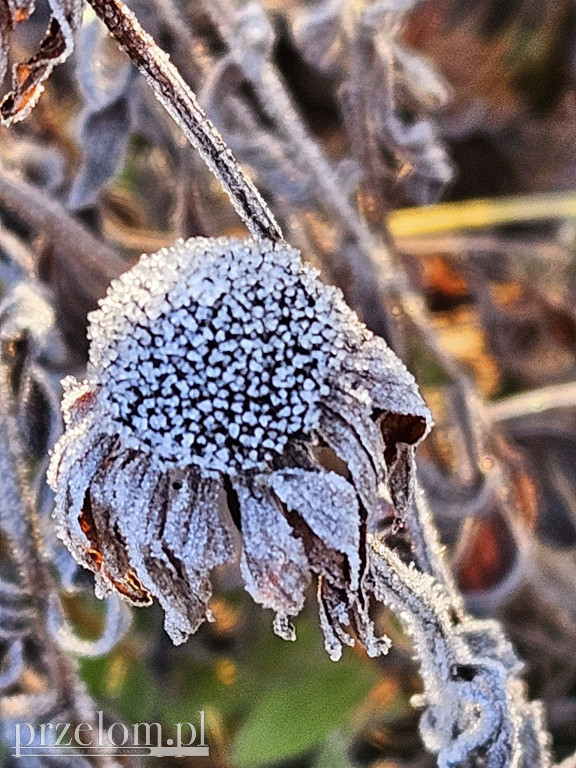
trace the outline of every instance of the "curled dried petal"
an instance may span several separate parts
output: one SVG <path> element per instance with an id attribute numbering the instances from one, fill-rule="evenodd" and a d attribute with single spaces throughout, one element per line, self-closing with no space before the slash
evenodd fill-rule
<path id="1" fill-rule="evenodd" d="M 243 549 L 241 561 L 241 569 L 248 591 L 257 602 L 281 615 L 297 615 L 303 607 L 305 590 L 310 580 L 309 566 L 302 543 L 295 537 L 291 528 L 264 482 L 237 482 L 234 485 L 242 512 L 242 527 Z"/>
<path id="2" fill-rule="evenodd" d="M 25 119 L 37 102 L 44 88 L 43 84 L 57 64 L 64 62 L 72 53 L 74 46 L 74 36 L 81 22 L 84 4 L 84 0 L 49 0 L 52 13 L 51 20 L 46 35 L 37 52 L 26 62 L 15 64 L 13 72 L 12 90 L 5 96 L 0 105 L 0 121 L 7 125 Z M 9 17 L 5 12 L 0 16 L 0 32 L 4 42 L 15 23 L 27 20 L 34 7 L 34 2 L 14 3 L 8 3 L 11 13 Z"/>

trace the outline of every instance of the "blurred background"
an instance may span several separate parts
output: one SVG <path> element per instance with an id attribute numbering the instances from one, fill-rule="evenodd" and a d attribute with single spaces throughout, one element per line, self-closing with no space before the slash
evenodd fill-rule
<path id="1" fill-rule="evenodd" d="M 129 5 L 175 63 L 282 223 L 286 238 L 339 287 L 368 326 L 386 339 L 416 375 L 437 426 L 419 450 L 419 474 L 469 611 L 501 620 L 525 663 L 530 695 L 543 700 L 558 759 L 576 750 L 576 363 L 576 7 L 571 0 L 358 0 L 243 2 L 239 0 L 133 0 Z M 270 618 L 244 594 L 237 572 L 219 573 L 213 606 L 216 622 L 176 649 L 164 633 L 159 609 L 135 610 L 132 627 L 92 596 L 90 573 L 78 571 L 56 540 L 50 525 L 51 496 L 43 480 L 48 450 L 61 428 L 58 415 L 59 379 L 69 372 L 81 373 L 86 357 L 86 317 L 111 281 L 138 258 L 183 236 L 245 233 L 222 191 L 92 13 L 87 9 L 73 56 L 55 70 L 29 119 L 0 130 L 0 342 L 25 448 L 32 502 L 42 533 L 39 552 L 61 589 L 67 616 L 68 646 L 90 695 L 111 720 L 161 722 L 167 730 L 205 709 L 211 766 L 309 768 L 377 765 L 381 768 L 431 768 L 436 762 L 422 750 L 410 697 L 421 689 L 410 645 L 393 616 L 380 606 L 376 621 L 395 641 L 388 657 L 370 661 L 361 649 L 347 650 L 340 664 L 331 663 L 324 651 L 313 602 L 296 623 L 299 641 L 290 645 L 273 636 Z M 7 629 L 0 631 L 0 650 L 10 662 L 14 642 L 20 643 L 21 671 L 3 687 L 7 698 L 42 693 L 61 678 L 46 671 L 45 636 L 37 621 L 21 619 L 28 607 L 0 584 Z M 35 52 L 50 22 L 48 3 L 39 1 L 35 13 L 11 33 L 11 62 L 24 61 Z M 13 520 L 3 521 L 0 579 L 15 579 L 13 551 L 22 534 Z"/>

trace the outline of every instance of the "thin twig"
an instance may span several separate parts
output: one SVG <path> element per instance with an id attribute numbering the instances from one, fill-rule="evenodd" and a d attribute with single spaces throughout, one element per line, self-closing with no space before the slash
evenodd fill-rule
<path id="1" fill-rule="evenodd" d="M 495 422 L 509 421 L 558 409 L 576 407 L 576 382 L 571 382 L 566 384 L 554 385 L 526 392 L 497 401 L 488 405 L 487 410 L 491 419 Z"/>
<path id="2" fill-rule="evenodd" d="M 400 252 L 421 257 L 438 254 L 456 258 L 473 258 L 477 255 L 494 254 L 501 253 L 526 259 L 533 259 L 556 262 L 561 258 L 564 263 L 570 256 L 569 248 L 562 243 L 548 239 L 539 238 L 515 237 L 499 235 L 492 232 L 484 233 L 474 233 L 459 231 L 454 233 L 440 234 L 433 234 L 422 237 L 416 235 L 400 236 L 396 237 L 396 246 Z M 395 213 L 391 213 L 392 222 Z"/>
<path id="3" fill-rule="evenodd" d="M 0 164 L 0 203 L 31 227 L 75 252 L 85 265 L 99 270 L 108 269 L 117 275 L 126 269 L 126 264 L 116 252 L 93 235 L 89 230 L 73 219 L 63 206 L 48 195 L 43 193 L 19 177 L 7 171 Z"/>
<path id="4" fill-rule="evenodd" d="M 120 0 L 90 0 L 92 7 L 117 41 L 146 78 L 159 101 L 179 126 L 189 141 L 197 150 L 208 167 L 223 186 L 236 210 L 252 234 L 258 238 L 265 238 L 277 242 L 283 239 L 281 230 L 260 194 L 245 174 L 229 149 L 198 103 L 195 95 L 183 79 L 166 54 L 142 28 L 133 14 Z"/>

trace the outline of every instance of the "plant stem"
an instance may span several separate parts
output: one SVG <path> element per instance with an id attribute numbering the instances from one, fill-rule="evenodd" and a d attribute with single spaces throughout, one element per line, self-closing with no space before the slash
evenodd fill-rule
<path id="1" fill-rule="evenodd" d="M 438 765 L 442 768 L 471 768 L 475 766 L 529 766 L 533 768 L 550 768 L 549 737 L 544 727 L 541 704 L 527 700 L 518 675 L 522 668 L 497 623 L 473 619 L 464 613 L 454 617 L 450 596 L 431 576 L 405 564 L 375 537 L 369 537 L 371 564 L 375 596 L 393 610 L 412 639 L 419 661 L 424 693 L 421 703 L 426 706 L 421 725 L 421 734 L 428 748 L 438 754 Z"/>
<path id="2" fill-rule="evenodd" d="M 553 385 L 511 396 L 492 403 L 487 406 L 488 413 L 494 422 L 501 422 L 510 421 L 532 415 L 537 415 L 551 410 L 567 408 L 574 408 L 576 404 L 576 385 L 573 381 L 565 384 Z"/>
<path id="3" fill-rule="evenodd" d="M 127 263 L 110 247 L 96 237 L 85 227 L 73 218 L 61 204 L 0 165 L 0 203 L 25 223 L 38 232 L 42 232 L 59 245 L 63 245 L 81 261 L 85 270 L 90 273 L 107 273 L 114 278 L 126 269 Z"/>
<path id="4" fill-rule="evenodd" d="M 576 219 L 576 195 L 573 191 L 486 199 L 477 199 L 397 210 L 391 214 L 388 223 L 392 235 L 398 238 L 415 237 L 462 230 L 469 230 L 528 222 Z"/>
<path id="5" fill-rule="evenodd" d="M 258 191 L 245 174 L 218 132 L 198 103 L 195 95 L 169 60 L 168 56 L 142 28 L 134 15 L 120 0 L 89 0 L 92 7 L 117 41 L 148 81 L 157 98 L 181 129 L 190 143 L 196 148 L 205 163 L 222 185 L 236 210 L 252 234 L 258 238 L 265 238 L 277 242 L 283 240 L 281 229 Z"/>

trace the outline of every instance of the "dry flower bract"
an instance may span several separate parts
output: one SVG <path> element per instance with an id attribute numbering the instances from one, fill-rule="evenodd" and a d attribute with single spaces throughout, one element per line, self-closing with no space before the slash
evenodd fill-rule
<path id="1" fill-rule="evenodd" d="M 428 413 L 412 377 L 382 340 L 373 336 L 346 305 L 339 289 L 323 285 L 314 269 L 302 263 L 299 252 L 281 242 L 195 238 L 141 258 L 139 263 L 115 282 L 90 320 L 90 360 L 85 381 L 66 380 L 63 407 L 68 428 L 53 452 L 49 476 L 57 495 L 55 514 L 59 533 L 80 563 L 94 571 L 100 597 L 115 589 L 135 604 L 147 604 L 155 596 L 166 612 L 166 629 L 175 642 L 182 642 L 209 616 L 210 572 L 217 566 L 238 559 L 247 590 L 257 602 L 276 611 L 275 630 L 288 639 L 295 635 L 289 619 L 301 610 L 312 573 L 317 578 L 321 620 L 330 654 L 336 659 L 354 632 L 372 655 L 386 648 L 388 640 L 375 637 L 367 610 L 372 583 L 365 539 L 387 517 L 402 525 L 403 508 L 395 499 L 405 498 L 406 450 L 399 444 L 414 445 L 426 432 Z"/>

